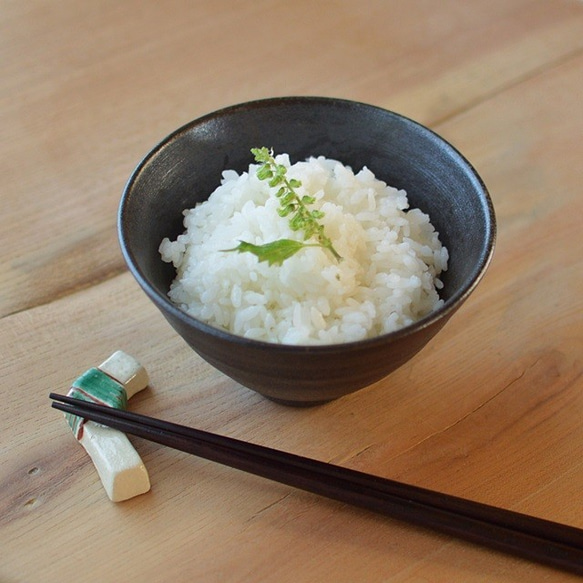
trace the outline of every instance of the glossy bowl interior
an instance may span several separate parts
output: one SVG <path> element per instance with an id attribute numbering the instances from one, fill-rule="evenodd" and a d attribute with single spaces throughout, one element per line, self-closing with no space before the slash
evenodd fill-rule
<path id="1" fill-rule="evenodd" d="M 175 131 L 149 152 L 132 174 L 123 193 L 118 218 L 120 244 L 128 266 L 136 280 L 173 327 L 200 356 L 233 379 L 267 397 L 287 404 L 304 405 L 329 401 L 369 385 L 387 376 L 417 353 L 435 335 L 472 292 L 484 274 L 493 253 L 495 234 L 495 216 L 487 189 L 470 163 L 452 146 L 424 126 L 395 113 L 374 106 L 340 99 L 309 97 L 290 97 L 269 99 L 236 105 L 204 116 Z M 204 201 L 218 185 L 224 169 L 246 170 L 251 160 L 250 148 L 265 146 L 290 154 L 292 162 L 321 154 L 351 166 L 355 172 L 366 166 L 381 180 L 407 191 L 411 205 L 428 213 L 450 255 L 449 268 L 442 278 L 444 306 L 422 320 L 402 330 L 359 342 L 321 346 L 286 346 L 245 339 L 210 326 L 185 314 L 170 302 L 166 295 L 175 273 L 172 265 L 161 262 L 157 248 L 164 237 L 174 238 L 183 231 L 182 211 Z"/>

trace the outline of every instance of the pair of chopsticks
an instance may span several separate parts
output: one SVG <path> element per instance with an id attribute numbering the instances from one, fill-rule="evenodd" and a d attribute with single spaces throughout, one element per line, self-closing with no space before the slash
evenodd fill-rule
<path id="1" fill-rule="evenodd" d="M 566 525 L 448 495 L 292 454 L 138 414 L 51 393 L 52 407 L 157 443 L 281 483 L 329 498 L 450 535 L 474 543 L 574 573 L 583 574 L 583 530 Z"/>

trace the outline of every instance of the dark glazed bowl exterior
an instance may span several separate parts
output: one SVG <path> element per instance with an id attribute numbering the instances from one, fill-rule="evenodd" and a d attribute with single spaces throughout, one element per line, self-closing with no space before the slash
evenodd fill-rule
<path id="1" fill-rule="evenodd" d="M 423 348 L 470 295 L 484 274 L 493 253 L 496 226 L 493 207 L 485 186 L 469 162 L 453 147 L 429 129 L 405 117 L 377 107 L 340 99 L 312 97 L 289 97 L 260 100 L 233 106 L 204 116 L 175 131 L 152 150 L 137 167 L 126 185 L 120 205 L 118 227 L 123 256 L 136 280 L 173 327 L 201 357 L 233 379 L 273 400 L 288 404 L 304 405 L 328 401 L 358 390 L 384 378 Z M 444 306 L 418 322 L 399 331 L 363 341 L 327 346 L 287 346 L 245 339 L 210 326 L 186 314 L 171 303 L 166 295 L 174 275 L 173 266 L 162 262 L 157 248 L 164 237 L 174 238 L 183 231 L 182 211 L 208 198 L 219 183 L 223 169 L 246 170 L 252 159 L 250 148 L 265 146 L 288 153 L 294 162 L 316 154 L 336 159 L 358 171 L 365 165 L 381 180 L 407 191 L 411 205 L 428 213 L 450 255 L 449 268 L 442 278 Z"/>

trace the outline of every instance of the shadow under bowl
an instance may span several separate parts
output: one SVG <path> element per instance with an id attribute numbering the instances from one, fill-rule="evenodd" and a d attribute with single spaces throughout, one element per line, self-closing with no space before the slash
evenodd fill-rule
<path id="1" fill-rule="evenodd" d="M 151 150 L 134 171 L 125 188 L 119 208 L 118 229 L 123 256 L 137 282 L 180 336 L 206 361 L 236 381 L 273 400 L 286 404 L 307 405 L 330 401 L 379 381 L 409 360 L 426 345 L 470 295 L 486 271 L 494 249 L 496 226 L 492 203 L 484 183 L 469 162 L 451 145 L 427 128 L 403 116 L 378 107 L 341 99 L 313 97 L 282 97 L 244 103 L 213 112 L 178 129 Z M 358 342 L 320 346 L 290 346 L 250 340 L 213 327 L 190 316 L 170 302 L 167 293 L 176 273 L 172 265 L 162 262 L 158 250 L 162 238 L 174 239 L 184 231 L 182 211 L 206 200 L 219 184 L 223 170 L 245 171 L 252 160 L 249 148 L 265 146 L 289 154 L 292 162 L 320 155 L 338 160 L 358 171 L 364 166 L 389 185 L 407 190 L 411 209 L 416 207 L 428 214 L 450 256 L 448 270 L 442 274 L 444 305 L 423 319 L 398 331 Z"/>

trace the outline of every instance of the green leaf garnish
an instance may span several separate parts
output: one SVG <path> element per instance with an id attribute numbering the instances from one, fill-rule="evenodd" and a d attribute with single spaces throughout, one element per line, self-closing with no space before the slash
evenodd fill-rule
<path id="1" fill-rule="evenodd" d="M 295 190 L 301 186 L 301 181 L 293 178 L 287 179 L 287 167 L 276 162 L 272 150 L 263 147 L 250 149 L 256 160 L 260 165 L 256 174 L 260 180 L 267 180 L 270 187 L 274 188 L 279 187 L 275 194 L 279 201 L 278 215 L 282 217 L 289 217 L 290 228 L 294 231 L 303 231 L 303 237 L 304 241 L 315 238 L 317 242 L 309 243 L 287 239 L 283 239 L 257 246 L 241 240 L 238 246 L 225 251 L 251 252 L 256 255 L 260 261 L 267 261 L 269 265 L 280 265 L 287 259 L 305 247 L 318 246 L 328 250 L 338 260 L 342 259 L 333 246 L 332 241 L 324 234 L 324 226 L 317 222 L 325 215 L 321 210 L 308 210 L 308 205 L 315 203 L 315 198 L 308 195 L 299 196 Z"/>
<path id="2" fill-rule="evenodd" d="M 315 244 L 310 245 L 299 241 L 288 239 L 282 239 L 261 245 L 255 245 L 244 241 L 240 241 L 238 246 L 232 249 L 224 250 L 228 252 L 232 251 L 245 252 L 249 252 L 257 256 L 259 262 L 267 261 L 269 265 L 282 265 L 285 260 L 292 256 L 304 247 L 313 246 L 319 246 Z"/>

